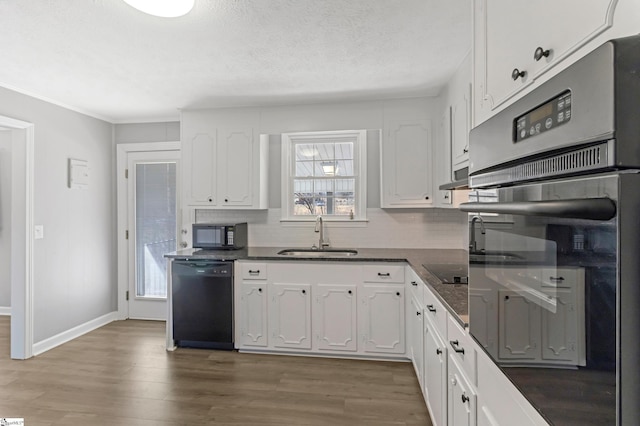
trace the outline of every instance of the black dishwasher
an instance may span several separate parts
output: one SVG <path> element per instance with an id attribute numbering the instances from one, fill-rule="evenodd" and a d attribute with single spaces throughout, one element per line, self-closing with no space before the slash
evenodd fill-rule
<path id="1" fill-rule="evenodd" d="M 232 350 L 233 346 L 233 262 L 202 260 L 174 260 L 172 267 L 172 294 L 173 336 L 177 346 Z"/>

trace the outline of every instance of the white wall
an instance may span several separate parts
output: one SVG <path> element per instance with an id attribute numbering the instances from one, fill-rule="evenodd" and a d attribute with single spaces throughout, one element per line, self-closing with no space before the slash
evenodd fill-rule
<path id="1" fill-rule="evenodd" d="M 115 201 L 112 190 L 113 182 L 113 125 L 7 89 L 0 88 L 0 115 L 34 123 L 35 145 L 34 216 L 35 224 L 44 226 L 44 239 L 34 241 L 34 342 L 37 343 L 112 312 L 116 310 Z M 68 158 L 87 160 L 90 168 L 89 186 L 87 190 L 68 189 L 67 184 Z"/>
<path id="2" fill-rule="evenodd" d="M 180 141 L 180 122 L 155 122 L 152 123 L 114 124 L 114 139 L 116 144 L 127 143 L 165 142 L 171 142 Z"/>
<path id="3" fill-rule="evenodd" d="M 11 305 L 11 241 L 11 142 L 12 140 L 10 131 L 0 131 L 0 311 L 7 311 Z"/>
<path id="4" fill-rule="evenodd" d="M 250 224 L 249 243 L 254 246 L 309 246 L 317 240 L 313 224 L 293 225 L 280 223 L 281 192 L 280 157 L 280 133 L 291 132 L 353 129 L 368 129 L 367 175 L 367 211 L 369 222 L 362 228 L 326 223 L 326 235 L 334 246 L 349 247 L 465 248 L 465 215 L 454 209 L 380 209 L 380 155 L 378 131 L 384 127 L 385 116 L 403 114 L 418 114 L 430 117 L 434 130 L 441 113 L 441 101 L 437 98 L 413 98 L 382 101 L 282 106 L 259 108 L 260 114 L 259 133 L 270 134 L 269 161 L 269 211 L 230 211 L 198 210 L 195 219 L 200 222 L 215 221 L 246 221 Z M 448 143 L 434 131 L 434 144 Z M 240 114 L 244 109 L 234 109 Z"/>

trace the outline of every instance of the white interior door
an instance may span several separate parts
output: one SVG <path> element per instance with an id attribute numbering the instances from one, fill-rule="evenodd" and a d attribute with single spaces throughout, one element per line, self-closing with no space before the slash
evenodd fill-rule
<path id="1" fill-rule="evenodd" d="M 127 157 L 127 205 L 128 221 L 128 318 L 166 320 L 167 314 L 166 300 L 167 296 L 167 264 L 164 254 L 177 250 L 178 208 L 177 180 L 180 155 L 178 151 L 157 151 L 153 152 L 128 152 Z"/>

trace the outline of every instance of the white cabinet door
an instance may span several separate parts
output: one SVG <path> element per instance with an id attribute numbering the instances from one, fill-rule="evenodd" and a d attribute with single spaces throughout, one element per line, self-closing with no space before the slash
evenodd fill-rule
<path id="1" fill-rule="evenodd" d="M 579 326 L 580 319 L 584 318 L 584 314 L 579 307 L 585 304 L 578 304 L 576 300 L 576 293 L 574 289 L 558 289 L 554 291 L 556 304 L 554 312 L 546 309 L 542 309 L 541 357 L 546 362 L 565 362 L 575 365 L 585 365 L 580 337 L 584 335 L 584 330 L 577 330 L 584 327 Z"/>
<path id="2" fill-rule="evenodd" d="M 429 121 L 424 120 L 399 120 L 389 121 L 388 126 L 381 142 L 381 203 L 383 208 L 431 207 L 433 202 L 431 125 Z"/>
<path id="3" fill-rule="evenodd" d="M 222 161 L 217 161 L 218 176 L 217 189 L 219 196 L 219 205 L 224 206 L 251 206 L 253 190 L 252 186 L 253 180 L 253 174 L 257 171 L 254 163 L 255 135 L 252 127 L 240 128 L 229 128 L 221 126 L 218 133 L 218 153 L 217 158 Z"/>
<path id="4" fill-rule="evenodd" d="M 448 364 L 448 424 L 450 426 L 475 426 L 477 417 L 476 412 L 476 395 L 462 371 L 450 357 Z"/>
<path id="5" fill-rule="evenodd" d="M 215 169 L 212 164 L 216 151 L 216 129 L 209 126 L 203 126 L 190 131 L 184 128 L 182 139 L 182 151 L 184 166 L 182 169 L 182 180 L 184 199 L 185 205 L 202 206 L 212 206 L 216 204 L 215 192 Z"/>
<path id="6" fill-rule="evenodd" d="M 482 273 L 478 273 L 477 268 L 471 268 L 469 280 L 474 282 L 474 288 L 470 289 L 468 298 L 470 315 L 469 322 L 470 326 L 477 341 L 493 356 L 497 358 L 498 340 L 498 325 L 499 321 L 498 312 L 497 290 L 494 288 L 481 288 L 481 283 L 483 279 L 488 280 Z"/>
<path id="7" fill-rule="evenodd" d="M 414 367 L 420 385 L 423 385 L 424 379 L 423 334 L 423 324 L 424 318 L 422 305 L 415 297 L 411 297 L 409 310 L 407 313 L 407 326 L 410 332 L 408 335 L 409 336 L 408 349 L 409 355 Z"/>
<path id="8" fill-rule="evenodd" d="M 241 346 L 251 346 L 266 347 L 268 343 L 267 336 L 267 287 L 266 282 L 257 283 L 252 282 L 241 284 L 240 295 L 240 310 L 239 314 Z"/>
<path id="9" fill-rule="evenodd" d="M 431 415 L 431 419 L 434 426 L 446 426 L 447 404 L 447 348 L 443 340 L 429 320 L 424 320 L 424 393 L 429 411 Z"/>
<path id="10" fill-rule="evenodd" d="M 454 100 L 451 106 L 451 118 L 452 170 L 458 170 L 466 165 L 469 159 L 469 134 L 471 127 L 471 87 L 469 83 L 460 93 L 458 97 Z"/>
<path id="11" fill-rule="evenodd" d="M 269 292 L 271 300 L 269 324 L 271 331 L 271 341 L 273 347 L 280 348 L 311 349 L 311 284 L 286 284 L 272 283 L 269 288 Z"/>
<path id="12" fill-rule="evenodd" d="M 365 352 L 380 353 L 390 353 L 401 354 L 405 352 L 405 311 L 404 288 L 399 285 L 376 285 L 364 284 L 362 291 L 361 303 L 362 307 L 362 329 Z"/>
<path id="13" fill-rule="evenodd" d="M 268 171 L 268 135 L 256 135 L 255 130 L 259 120 L 258 110 L 247 110 L 209 110 L 183 111 L 181 121 L 183 159 L 185 166 L 183 170 L 183 204 L 187 206 L 223 209 L 267 209 Z"/>
<path id="14" fill-rule="evenodd" d="M 500 320 L 499 327 L 499 337 L 500 341 L 498 353 L 500 359 L 510 360 L 515 359 L 533 361 L 539 359 L 540 325 L 540 307 L 521 294 L 508 290 L 498 290 L 499 316 Z"/>
<path id="15" fill-rule="evenodd" d="M 475 2 L 474 19 L 474 50 L 475 54 L 474 75 L 476 124 L 482 122 L 496 111 L 516 99 L 518 94 L 531 85 L 542 75 L 551 76 L 550 70 L 559 71 L 560 65 L 572 59 L 572 55 L 591 41 L 598 39 L 605 41 L 607 32 L 612 26 L 618 0 L 591 0 L 586 8 L 582 0 L 569 0 L 551 3 L 544 0 L 479 0 Z M 549 53 L 538 60 L 534 59 L 535 50 L 540 47 Z M 513 80 L 512 75 L 515 69 L 525 74 Z M 532 19 L 533 12 L 540 19 Z"/>
<path id="16" fill-rule="evenodd" d="M 315 298 L 313 327 L 317 342 L 317 349 L 322 350 L 355 352 L 358 348 L 357 343 L 357 293 L 355 285 L 345 285 L 319 284 L 314 287 Z"/>

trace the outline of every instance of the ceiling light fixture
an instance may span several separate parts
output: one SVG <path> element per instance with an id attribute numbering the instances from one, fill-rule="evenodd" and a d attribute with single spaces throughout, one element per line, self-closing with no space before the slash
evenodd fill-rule
<path id="1" fill-rule="evenodd" d="M 335 176 L 337 172 L 338 168 L 336 162 L 323 162 L 321 163 L 324 175 L 331 176 Z"/>
<path id="2" fill-rule="evenodd" d="M 177 17 L 182 16 L 190 12 L 194 5 L 195 0 L 123 0 L 129 5 L 145 13 L 160 17 Z"/>

